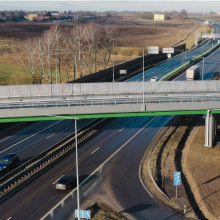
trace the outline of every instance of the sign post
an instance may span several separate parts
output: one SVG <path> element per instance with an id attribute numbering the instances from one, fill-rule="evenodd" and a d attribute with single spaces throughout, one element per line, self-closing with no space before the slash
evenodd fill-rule
<path id="1" fill-rule="evenodd" d="M 174 185 L 176 185 L 176 198 L 177 196 L 177 186 L 180 185 L 181 185 L 181 172 L 174 172 Z"/>

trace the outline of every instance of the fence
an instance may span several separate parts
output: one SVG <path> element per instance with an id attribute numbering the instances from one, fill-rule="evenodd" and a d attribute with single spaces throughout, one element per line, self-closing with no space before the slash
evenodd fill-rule
<path id="1" fill-rule="evenodd" d="M 102 95 L 127 94 L 138 94 L 143 93 L 143 82 L 117 82 L 113 83 L 85 83 L 63 84 L 41 85 L 22 85 L 4 86 L 0 86 L 0 99 L 17 98 L 28 98 L 60 96 L 67 96 L 90 95 Z M 166 81 L 164 82 L 144 82 L 144 93 L 165 93 L 204 92 L 220 92 L 220 81 Z"/>

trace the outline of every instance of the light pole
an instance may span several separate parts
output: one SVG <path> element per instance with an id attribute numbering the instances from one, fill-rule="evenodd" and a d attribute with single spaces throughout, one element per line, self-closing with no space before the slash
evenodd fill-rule
<path id="1" fill-rule="evenodd" d="M 115 39 L 113 37 L 113 83 L 114 81 L 114 41 Z"/>
<path id="2" fill-rule="evenodd" d="M 204 72 L 204 58 L 203 56 L 203 60 L 202 71 L 202 80 L 203 82 Z"/>
<path id="3" fill-rule="evenodd" d="M 112 39 L 113 43 L 113 83 L 114 81 L 114 40 L 120 40 L 122 38 L 114 38 Z"/>
<path id="4" fill-rule="evenodd" d="M 141 48 L 143 53 L 143 106 L 144 104 L 144 50 L 145 49 Z"/>
<path id="5" fill-rule="evenodd" d="M 68 117 L 55 115 L 45 114 L 48 116 L 56 117 L 60 118 L 64 118 L 68 119 L 75 120 L 75 141 L 76 157 L 76 169 L 77 185 L 77 206 L 78 216 L 78 220 L 80 220 L 80 206 L 79 191 L 79 178 L 78 163 L 78 152 L 77 137 L 77 121 L 78 119 L 75 115 L 75 118 Z"/>
<path id="6" fill-rule="evenodd" d="M 69 49 L 61 49 L 58 48 L 54 50 L 59 52 L 54 54 L 57 55 L 59 55 L 59 76 L 60 74 L 60 51 L 65 51 Z M 57 57 L 56 60 L 56 85 L 57 83 L 57 77 L 58 79 L 57 74 Z"/>

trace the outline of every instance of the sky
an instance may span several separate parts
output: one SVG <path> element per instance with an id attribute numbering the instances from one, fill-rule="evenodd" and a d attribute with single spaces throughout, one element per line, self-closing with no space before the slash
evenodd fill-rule
<path id="1" fill-rule="evenodd" d="M 63 0 L 55 1 L 51 0 L 47 1 L 42 0 L 36 1 L 32 0 L 26 1 L 13 1 L 7 0 L 9 1 L 0 0 L 0 11 L 6 10 L 10 11 L 11 10 L 26 10 L 33 11 L 37 10 L 58 11 L 72 10 L 73 11 L 95 11 L 99 12 L 106 11 L 171 11 L 173 10 L 180 11 L 184 9 L 188 12 L 220 12 L 220 0 L 208 1 L 200 1 L 196 0 L 192 1 L 188 0 L 180 1 L 182 0 L 150 0 L 114 0 L 116 1 L 110 0 L 100 0 L 96 1 L 92 0 L 82 0 L 78 1 L 74 0 L 70 1 L 61 1 Z"/>

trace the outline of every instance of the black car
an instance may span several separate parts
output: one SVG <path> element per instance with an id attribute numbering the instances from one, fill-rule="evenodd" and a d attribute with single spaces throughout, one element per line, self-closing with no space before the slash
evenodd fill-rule
<path id="1" fill-rule="evenodd" d="M 76 186 L 76 176 L 72 175 L 65 175 L 63 176 L 57 181 L 55 187 L 57 188 L 55 189 L 65 190 L 70 189 Z"/>
<path id="2" fill-rule="evenodd" d="M 2 158 L 1 157 L 0 164 L 0 171 L 8 171 L 15 167 L 19 165 L 19 159 L 18 154 L 15 153 L 11 153 L 7 155 Z"/>

